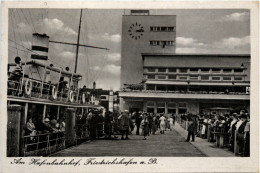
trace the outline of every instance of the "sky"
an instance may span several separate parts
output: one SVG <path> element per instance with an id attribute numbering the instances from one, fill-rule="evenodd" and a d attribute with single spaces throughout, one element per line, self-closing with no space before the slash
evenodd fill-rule
<path id="1" fill-rule="evenodd" d="M 165 10 L 150 10 L 150 14 L 155 15 L 176 15 L 177 19 L 176 28 L 176 53 L 193 53 L 226 54 L 250 54 L 250 11 L 241 9 L 224 10 L 220 9 L 215 10 L 197 9 L 192 10 L 170 9 Z M 97 49 L 80 47 L 77 72 L 83 75 L 83 80 L 81 84 L 90 87 L 95 80 L 97 88 L 119 90 L 120 84 L 121 41 L 122 15 L 126 14 L 130 14 L 130 10 L 96 9 L 83 9 L 81 30 L 80 37 L 80 44 L 103 47 L 109 49 L 109 51 Z M 80 10 L 76 9 L 11 9 L 9 12 L 9 34 L 8 57 L 9 62 L 14 62 L 14 58 L 18 55 L 24 61 L 30 57 L 30 54 L 26 48 L 30 49 L 32 44 L 32 34 L 36 32 L 41 34 L 45 33 L 50 36 L 50 40 L 65 42 L 76 43 L 77 40 Z M 49 43 L 49 60 L 57 67 L 70 67 L 70 71 L 74 71 L 76 46 Z"/>

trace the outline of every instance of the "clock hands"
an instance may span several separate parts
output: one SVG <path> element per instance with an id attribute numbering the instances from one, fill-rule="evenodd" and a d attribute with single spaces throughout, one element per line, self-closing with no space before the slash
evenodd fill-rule
<path id="1" fill-rule="evenodd" d="M 136 30 L 136 32 L 144 32 L 144 30 L 143 29 L 140 29 Z"/>

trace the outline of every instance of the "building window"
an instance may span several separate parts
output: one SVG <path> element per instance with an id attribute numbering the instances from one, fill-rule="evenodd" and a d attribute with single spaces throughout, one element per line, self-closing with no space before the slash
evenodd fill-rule
<path id="1" fill-rule="evenodd" d="M 198 80 L 198 76 L 196 75 L 190 75 L 190 80 Z"/>
<path id="2" fill-rule="evenodd" d="M 168 79 L 175 80 L 177 79 L 177 76 L 175 75 L 168 75 Z"/>
<path id="3" fill-rule="evenodd" d="M 166 79 L 166 76 L 164 75 L 158 75 L 157 78 L 161 80 Z"/>
<path id="4" fill-rule="evenodd" d="M 243 73 L 243 69 L 234 69 L 234 72 L 237 73 Z"/>
<path id="5" fill-rule="evenodd" d="M 190 73 L 198 73 L 198 68 L 190 68 Z"/>
<path id="6" fill-rule="evenodd" d="M 169 102 L 168 105 L 168 113 L 175 114 L 176 114 L 176 107 L 177 107 L 176 103 L 172 102 Z"/>
<path id="7" fill-rule="evenodd" d="M 151 101 L 147 102 L 147 112 L 150 113 L 154 113 L 155 103 L 156 102 L 152 102 Z"/>
<path id="8" fill-rule="evenodd" d="M 163 102 L 158 102 L 157 105 L 157 113 L 165 113 L 165 103 Z"/>
<path id="9" fill-rule="evenodd" d="M 188 69 L 186 68 L 180 68 L 179 71 L 179 73 L 187 73 Z"/>
<path id="10" fill-rule="evenodd" d="M 223 80 L 226 81 L 230 81 L 231 80 L 231 76 L 223 76 Z"/>
<path id="11" fill-rule="evenodd" d="M 218 76 L 212 76 L 212 80 L 217 81 L 221 80 L 220 79 L 220 77 Z"/>
<path id="12" fill-rule="evenodd" d="M 217 69 L 213 68 L 212 71 L 212 73 L 220 73 L 221 71 L 221 69 Z"/>
<path id="13" fill-rule="evenodd" d="M 201 80 L 209 80 L 209 76 L 201 76 Z"/>
<path id="14" fill-rule="evenodd" d="M 182 80 L 187 80 L 187 76 L 179 76 L 179 79 Z"/>
<path id="15" fill-rule="evenodd" d="M 201 73 L 209 73 L 210 69 L 208 68 L 202 68 L 201 71 Z"/>
<path id="16" fill-rule="evenodd" d="M 179 114 L 183 114 L 187 112 L 186 103 L 179 103 L 178 106 L 178 112 Z"/>
<path id="17" fill-rule="evenodd" d="M 147 75 L 147 79 L 155 79 L 155 75 Z"/>
<path id="18" fill-rule="evenodd" d="M 166 68 L 158 68 L 158 72 L 165 73 L 166 73 Z"/>
<path id="19" fill-rule="evenodd" d="M 223 69 L 223 73 L 231 73 L 232 71 L 232 69 Z"/>
<path id="20" fill-rule="evenodd" d="M 147 103 L 147 107 L 155 107 L 155 102 L 149 101 Z"/>
<path id="21" fill-rule="evenodd" d="M 151 42 L 150 40 L 150 45 L 153 46 L 174 46 L 175 42 L 173 41 L 171 41 L 167 40 L 169 41 L 165 40 L 152 40 Z"/>
<path id="22" fill-rule="evenodd" d="M 152 26 L 151 28 L 150 26 L 150 31 L 157 32 L 174 32 L 175 31 L 175 27 L 171 26 L 167 26 L 159 27 Z"/>
<path id="23" fill-rule="evenodd" d="M 155 85 L 149 84 L 148 83 L 146 89 L 149 90 L 155 90 Z"/>
<path id="24" fill-rule="evenodd" d="M 158 85 L 156 86 L 158 91 L 166 91 L 167 89 L 167 85 Z"/>
<path id="25" fill-rule="evenodd" d="M 238 81 L 242 81 L 243 79 L 244 78 L 240 76 L 236 76 L 235 75 L 234 80 Z"/>
<path id="26" fill-rule="evenodd" d="M 170 68 L 167 70 L 171 73 L 176 73 L 177 71 L 177 69 L 175 68 Z"/>
<path id="27" fill-rule="evenodd" d="M 147 68 L 147 72 L 155 72 L 157 70 L 154 68 Z"/>

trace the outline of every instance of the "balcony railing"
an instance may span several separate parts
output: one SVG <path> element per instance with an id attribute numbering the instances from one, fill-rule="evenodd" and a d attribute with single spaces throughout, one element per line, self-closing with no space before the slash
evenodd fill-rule
<path id="1" fill-rule="evenodd" d="M 127 92 L 144 93 L 175 93 L 179 94 L 177 93 L 184 94 L 215 94 L 232 95 L 248 95 L 251 93 L 247 92 L 224 92 L 208 91 L 172 91 L 156 90 L 134 90 L 128 89 L 124 89 L 120 92 Z"/>

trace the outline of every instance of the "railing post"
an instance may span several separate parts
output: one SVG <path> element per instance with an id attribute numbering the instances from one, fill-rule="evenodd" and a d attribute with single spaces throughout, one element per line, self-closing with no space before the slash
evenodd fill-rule
<path id="1" fill-rule="evenodd" d="M 8 107 L 8 116 L 7 135 L 7 157 L 18 157 L 19 155 L 20 150 L 19 149 L 20 145 L 21 125 L 20 127 L 21 120 L 21 116 L 23 108 L 22 106 L 18 105 L 11 105 L 9 106 Z"/>
<path id="2" fill-rule="evenodd" d="M 75 139 L 75 109 L 73 108 L 68 108 L 67 111 L 66 121 L 65 132 L 65 143 L 66 147 L 68 147 L 74 145 Z"/>

